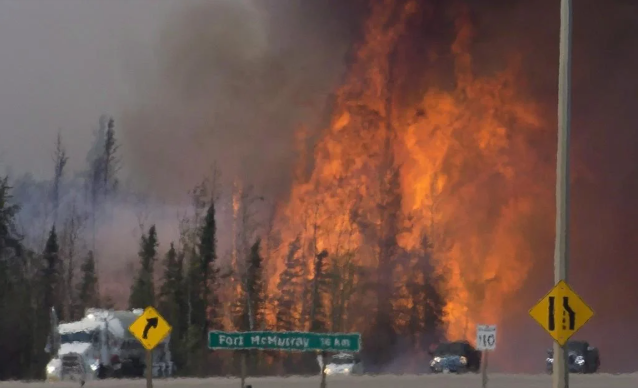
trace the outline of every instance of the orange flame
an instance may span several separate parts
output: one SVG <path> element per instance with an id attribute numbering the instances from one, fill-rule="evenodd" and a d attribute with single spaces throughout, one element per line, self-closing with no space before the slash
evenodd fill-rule
<path id="1" fill-rule="evenodd" d="M 375 266 L 382 259 L 370 231 L 383 228 L 384 216 L 379 206 L 383 199 L 383 170 L 396 167 L 399 171 L 400 205 L 395 238 L 400 248 L 408 252 L 417 249 L 426 234 L 433 245 L 432 252 L 435 268 L 444 275 L 446 326 L 448 337 L 472 339 L 474 324 L 501 322 L 508 296 L 519 289 L 533 261 L 525 236 L 527 225 L 538 209 L 539 197 L 546 194 L 536 181 L 532 171 L 536 158 L 528 139 L 543 130 L 535 105 L 527 101 L 519 90 L 518 67 L 515 59 L 506 70 L 489 77 L 474 74 L 469 50 L 474 32 L 466 10 L 456 16 L 456 38 L 452 46 L 456 84 L 452 91 L 431 87 L 420 92 L 415 103 L 401 97 L 399 85 L 409 82 L 402 78 L 400 66 L 395 64 L 402 36 L 425 2 L 385 0 L 374 6 L 365 27 L 364 39 L 344 84 L 339 91 L 331 125 L 324 132 L 314 151 L 314 166 L 308 179 L 298 177 L 292 188 L 288 203 L 280 209 L 277 225 L 285 245 L 300 235 L 303 249 L 328 250 L 332 257 L 354 252 L 360 265 Z M 400 282 L 409 275 L 396 267 L 395 281 Z M 307 265 L 312 263 L 310 252 L 306 251 Z M 278 260 L 276 274 L 284 268 Z M 398 301 L 410 307 L 411 301 Z"/>

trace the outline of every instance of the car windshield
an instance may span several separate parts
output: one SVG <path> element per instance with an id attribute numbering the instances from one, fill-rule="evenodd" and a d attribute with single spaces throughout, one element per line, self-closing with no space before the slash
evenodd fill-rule
<path id="1" fill-rule="evenodd" d="M 580 341 L 568 341 L 566 345 L 567 350 L 571 352 L 581 353 L 584 352 L 585 347 L 586 347 L 585 343 L 584 343 Z"/>
<path id="2" fill-rule="evenodd" d="M 87 343 L 91 343 L 94 337 L 94 333 L 85 331 L 80 331 L 78 332 L 72 332 L 61 334 L 61 343 L 71 343 L 76 342 Z"/>
<path id="3" fill-rule="evenodd" d="M 452 343 L 445 343 L 439 344 L 435 351 L 434 350 L 434 355 L 440 356 L 443 355 L 456 355 L 460 356 L 465 355 L 465 343 L 454 342 Z"/>
<path id="4" fill-rule="evenodd" d="M 353 364 L 355 359 L 351 356 L 333 356 L 330 360 L 331 365 L 332 364 L 340 365 L 349 364 Z"/>

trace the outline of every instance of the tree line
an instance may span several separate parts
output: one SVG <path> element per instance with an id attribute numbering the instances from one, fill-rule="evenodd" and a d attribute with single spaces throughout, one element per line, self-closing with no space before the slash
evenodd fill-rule
<path id="1" fill-rule="evenodd" d="M 100 266 L 109 265 L 96 250 L 100 221 L 108 216 L 108 208 L 125 190 L 117 179 L 121 164 L 113 118 L 101 117 L 94 144 L 87 154 L 87 169 L 73 177 L 67 177 L 68 158 L 61 136 L 57 137 L 53 159 L 53 178 L 47 182 L 1 178 L 0 187 L 0 328 L 5 335 L 0 337 L 0 379 L 42 378 L 49 356 L 44 350 L 50 329 L 49 310 L 54 306 L 62 321 L 79 320 L 87 307 L 118 308 L 141 308 L 154 305 L 173 327 L 170 344 L 179 375 L 198 376 L 236 374 L 239 369 L 239 352 L 212 352 L 207 349 L 207 331 L 212 330 L 257 330 L 335 332 L 359 331 L 363 334 L 363 359 L 369 367 L 383 369 L 397 356 L 405 360 L 402 367 L 416 371 L 428 368 L 424 356 L 428 347 L 442 338 L 445 299 L 439 289 L 440 280 L 432 269 L 430 244 L 425 235 L 419 251 L 397 253 L 396 231 L 386 227 L 378 237 L 381 258 L 402 257 L 401 265 L 406 276 L 400 288 L 389 275 L 398 261 L 382 260 L 375 266 L 361 264 L 352 250 L 342 252 L 308 249 L 308 242 L 300 235 L 287 242 L 272 228 L 257 228 L 253 209 L 261 198 L 248 188 L 233 191 L 232 247 L 229 257 L 222 255 L 218 242 L 219 229 L 232 227 L 218 224 L 221 187 L 219 170 L 190 191 L 192 202 L 190 214 L 180 219 L 180 239 L 161 244 L 156 225 L 145 226 L 139 241 L 138 261 L 127 301 L 116 301 L 108 295 L 101 295 Z M 249 351 L 248 365 L 250 374 L 318 373 L 316 355 Z M 398 195 L 396 173 L 389 170 L 386 188 L 389 197 Z M 397 211 L 395 204 L 385 209 L 387 219 Z M 81 192 L 65 190 L 71 180 Z M 47 195 L 33 199 L 37 188 Z M 281 271 L 271 270 L 277 260 Z M 19 199 L 30 204 L 28 210 Z"/>

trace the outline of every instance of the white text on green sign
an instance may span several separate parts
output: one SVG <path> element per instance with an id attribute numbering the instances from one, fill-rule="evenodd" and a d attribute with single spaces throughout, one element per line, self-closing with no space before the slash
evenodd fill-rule
<path id="1" fill-rule="evenodd" d="M 248 332 L 233 332 L 211 331 L 209 334 L 209 349 L 250 349 L 273 350 L 296 351 L 329 351 L 358 352 L 360 349 L 360 333 L 320 333 L 298 332 L 270 332 L 266 331 Z"/>

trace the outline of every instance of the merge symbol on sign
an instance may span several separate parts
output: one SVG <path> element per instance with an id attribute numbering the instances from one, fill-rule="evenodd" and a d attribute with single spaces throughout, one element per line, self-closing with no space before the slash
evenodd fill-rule
<path id="1" fill-rule="evenodd" d="M 560 281 L 554 286 L 550 292 L 533 307 L 529 312 L 532 318 L 538 322 L 550 335 L 559 345 L 563 346 L 571 336 L 583 326 L 595 314 L 592 310 L 569 286 L 566 282 Z"/>

